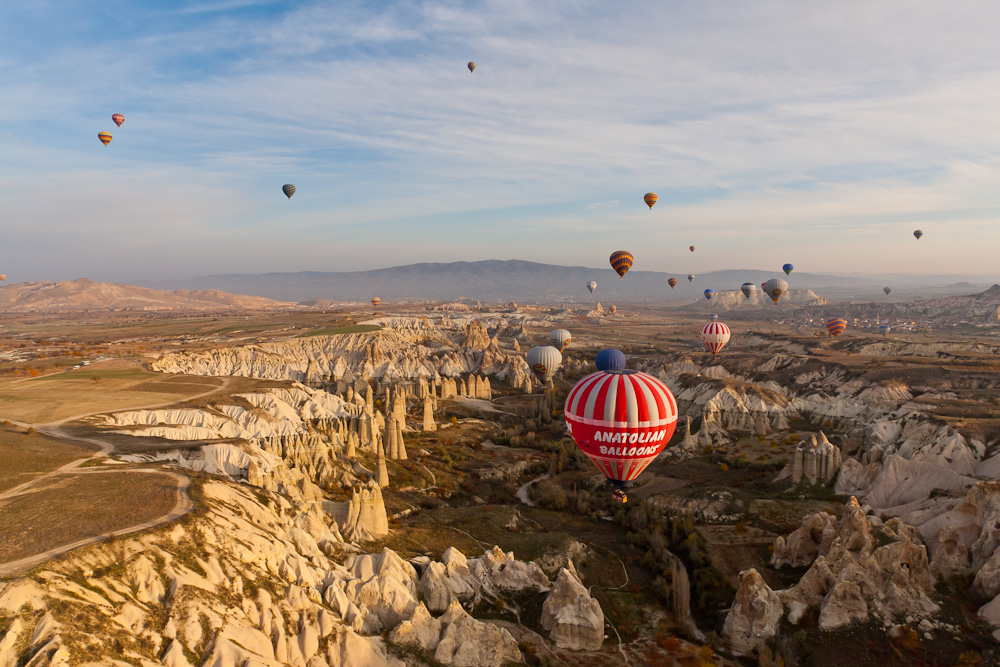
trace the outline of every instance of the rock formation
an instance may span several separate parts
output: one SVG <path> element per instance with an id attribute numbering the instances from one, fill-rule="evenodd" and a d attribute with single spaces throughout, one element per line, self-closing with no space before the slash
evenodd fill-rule
<path id="1" fill-rule="evenodd" d="M 828 527 L 824 518 L 811 515 L 806 520 L 810 527 L 795 537 L 775 545 L 775 557 L 784 562 L 802 563 L 814 547 L 818 553 L 810 568 L 797 585 L 777 593 L 790 609 L 789 620 L 797 622 L 808 607 L 819 606 L 819 628 L 830 629 L 868 618 L 871 613 L 891 621 L 897 615 L 927 616 L 939 609 L 929 596 L 934 588 L 926 549 L 917 531 L 896 518 L 885 522 L 866 514 L 854 497 L 850 499 L 837 526 L 837 535 L 824 550 Z M 791 553 L 788 545 L 797 545 L 803 549 L 802 553 Z"/>
<path id="2" fill-rule="evenodd" d="M 385 507 L 379 485 L 373 481 L 367 487 L 355 488 L 351 500 L 348 502 L 346 516 L 340 527 L 340 531 L 346 539 L 354 541 L 371 541 L 387 535 L 389 531 Z"/>
<path id="3" fill-rule="evenodd" d="M 818 439 L 814 434 L 808 442 L 803 442 L 796 448 L 793 461 L 792 480 L 797 484 L 804 480 L 810 484 L 826 484 L 832 482 L 840 470 L 842 461 L 842 454 L 840 448 L 832 445 L 821 431 Z"/>
<path id="4" fill-rule="evenodd" d="M 424 398 L 423 413 L 422 430 L 425 432 L 436 430 L 436 424 L 434 420 L 432 398 L 428 396 Z"/>
<path id="5" fill-rule="evenodd" d="M 738 654 L 747 654 L 776 634 L 784 611 L 781 601 L 776 593 L 770 589 L 755 569 L 740 571 L 739 578 L 739 585 L 735 599 L 726 617 L 722 634 L 731 650 Z"/>
<path id="6" fill-rule="evenodd" d="M 576 650 L 599 650 L 603 644 L 604 634 L 604 615 L 599 602 L 593 599 L 574 573 L 563 567 L 559 573 L 555 584 L 549 593 L 543 605 L 541 624 L 549 633 L 556 645 L 560 648 Z"/>

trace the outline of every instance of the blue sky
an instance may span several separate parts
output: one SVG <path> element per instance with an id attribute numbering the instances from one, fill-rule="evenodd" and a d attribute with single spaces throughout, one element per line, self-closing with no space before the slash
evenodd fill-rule
<path id="1" fill-rule="evenodd" d="M 133 281 L 232 272 L 368 269 L 415 262 L 512 258 L 604 268 L 611 250 L 632 249 L 638 269 L 696 273 L 729 268 L 776 268 L 787 261 L 808 272 L 1000 274 L 995 257 L 1000 243 L 1000 6 L 994 0 L 914 3 L 909 0 L 818 2 L 752 0 L 744 2 L 282 2 L 250 1 L 81 3 L 43 1 L 0 4 L 0 229 L 0 269 L 13 281 L 74 279 Z M 650 189 L 661 197 L 651 213 L 641 199 Z M 299 189 L 289 202 L 280 191 L 286 181 Z M 103 129 L 115 136 L 106 149 L 96 138 Z M 127 118 L 119 129 L 109 119 L 117 111 Z M 909 234 L 919 226 L 927 234 L 919 243 Z"/>

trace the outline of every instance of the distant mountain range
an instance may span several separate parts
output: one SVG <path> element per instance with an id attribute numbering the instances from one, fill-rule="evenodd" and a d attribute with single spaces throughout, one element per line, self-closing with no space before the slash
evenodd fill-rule
<path id="1" fill-rule="evenodd" d="M 772 277 L 785 277 L 781 271 L 739 270 L 716 271 L 698 275 L 693 283 L 689 283 L 684 274 L 649 271 L 629 271 L 623 281 L 610 269 L 562 266 L 515 260 L 487 260 L 474 262 L 424 263 L 366 271 L 346 272 L 313 272 L 211 275 L 185 280 L 144 283 L 151 287 L 196 290 L 214 289 L 287 301 L 366 301 L 375 295 L 390 303 L 394 300 L 426 300 L 543 301 L 566 303 L 618 303 L 662 301 L 679 303 L 695 301 L 708 286 L 718 291 L 738 288 L 745 281 L 758 285 Z M 822 297 L 840 299 L 884 297 L 881 290 L 886 284 L 893 287 L 892 299 L 932 297 L 971 293 L 989 287 L 993 282 L 951 284 L 960 276 L 893 276 L 892 280 L 876 276 L 842 276 L 796 272 L 786 278 L 793 289 L 811 289 Z M 586 290 L 586 282 L 596 280 L 599 286 L 593 296 Z M 673 291 L 667 283 L 671 276 L 680 282 Z"/>
<path id="2" fill-rule="evenodd" d="M 84 278 L 72 281 L 15 283 L 0 287 L 0 312 L 81 312 L 120 310 L 155 311 L 207 311 L 280 309 L 294 307 L 294 304 L 276 302 L 270 299 L 254 296 L 235 295 L 215 290 L 190 291 L 182 290 L 171 292 L 120 284 L 100 283 Z"/>

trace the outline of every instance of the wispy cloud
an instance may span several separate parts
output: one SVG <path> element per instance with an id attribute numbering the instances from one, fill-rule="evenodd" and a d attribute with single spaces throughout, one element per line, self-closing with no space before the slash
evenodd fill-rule
<path id="1" fill-rule="evenodd" d="M 0 220 L 69 233 L 88 223 L 92 232 L 79 242 L 103 248 L 124 242 L 116 221 L 143 217 L 134 237 L 159 229 L 173 240 L 170 259 L 88 263 L 79 246 L 52 244 L 29 263 L 38 235 L 16 235 L 12 255 L 16 273 L 39 278 L 72 266 L 89 275 L 125 279 L 130 266 L 180 274 L 243 270 L 247 263 L 262 270 L 365 268 L 396 262 L 496 255 L 600 265 L 607 233 L 644 249 L 647 268 L 668 268 L 681 261 L 699 270 L 799 256 L 816 271 L 869 269 L 872 262 L 892 263 L 891 271 L 922 270 L 909 257 L 885 252 L 911 222 L 941 227 L 929 248 L 955 248 L 932 259 L 944 271 L 992 272 L 995 262 L 983 249 L 1000 244 L 1000 232 L 980 223 L 1000 215 L 994 109 L 1000 107 L 1000 7 L 989 1 L 917 8 L 902 0 L 817 5 L 774 0 L 712 4 L 647 2 L 622 8 L 595 2 L 517 2 L 281 3 L 238 1 L 190 4 L 170 12 L 128 5 L 96 19 L 69 3 L 38 5 L 18 14 L 0 8 L 0 71 L 6 86 L 0 101 Z M 205 253 L 200 245 L 228 239 L 240 253 Z M 976 231 L 972 252 L 956 252 L 961 230 Z M 700 238 L 695 257 L 675 252 L 693 232 Z M 299 185 L 295 199 L 284 203 L 279 187 L 287 181 Z M 46 19 L 60 15 L 60 39 L 52 43 Z M 650 214 L 641 199 L 651 189 L 662 198 Z M 106 150 L 95 139 L 104 128 L 116 136 Z M 114 111 L 127 115 L 123 128 L 108 127 Z M 540 242 L 526 245 L 516 235 L 522 231 Z"/>

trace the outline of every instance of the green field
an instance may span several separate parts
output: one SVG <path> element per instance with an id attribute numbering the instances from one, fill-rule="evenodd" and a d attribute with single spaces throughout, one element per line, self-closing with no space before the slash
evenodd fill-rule
<path id="1" fill-rule="evenodd" d="M 341 327 L 317 329 L 297 335 L 297 338 L 332 335 L 362 333 L 366 333 L 380 330 L 381 327 L 374 325 L 353 325 Z"/>

